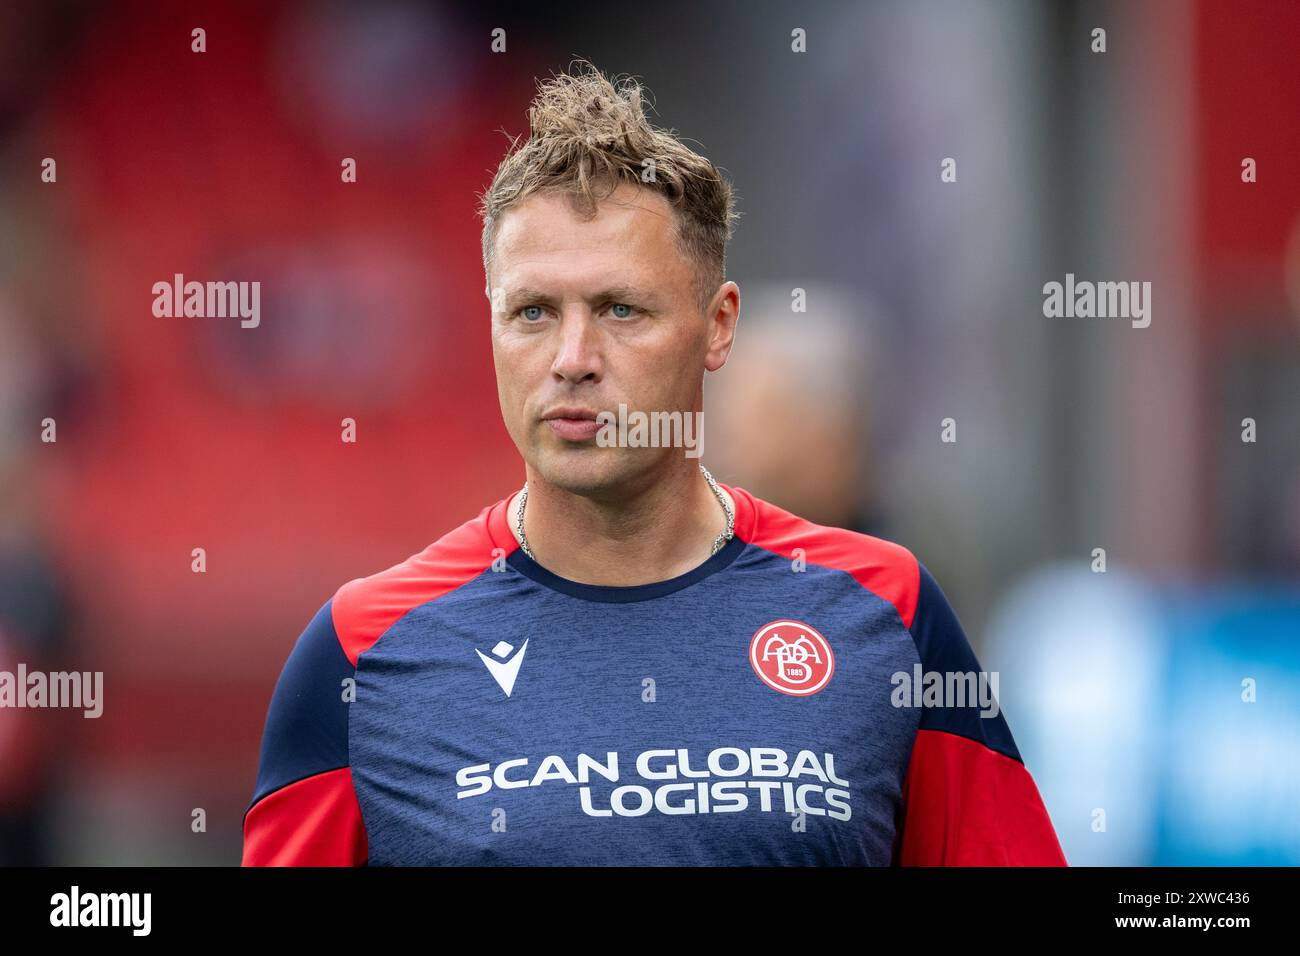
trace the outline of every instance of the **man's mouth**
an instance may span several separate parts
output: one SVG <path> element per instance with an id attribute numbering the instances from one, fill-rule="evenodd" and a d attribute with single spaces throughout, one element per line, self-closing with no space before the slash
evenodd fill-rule
<path id="1" fill-rule="evenodd" d="M 595 437 L 601 426 L 597 423 L 595 410 L 577 406 L 564 406 L 549 410 L 541 418 L 559 438 L 568 441 L 587 441 Z"/>

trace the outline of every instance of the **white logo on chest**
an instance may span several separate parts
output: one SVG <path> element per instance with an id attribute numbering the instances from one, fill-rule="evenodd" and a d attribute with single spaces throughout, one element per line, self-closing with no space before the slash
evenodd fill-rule
<path id="1" fill-rule="evenodd" d="M 491 650 L 497 660 L 476 649 L 476 652 L 507 697 L 511 695 L 529 640 L 525 640 L 524 644 L 514 656 L 510 657 L 515 647 L 504 641 L 498 642 Z"/>

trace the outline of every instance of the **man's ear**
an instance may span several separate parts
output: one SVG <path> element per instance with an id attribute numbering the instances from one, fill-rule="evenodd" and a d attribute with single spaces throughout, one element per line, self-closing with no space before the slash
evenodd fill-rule
<path id="1" fill-rule="evenodd" d="M 708 337 L 708 348 L 705 359 L 705 366 L 708 371 L 717 371 L 725 365 L 733 345 L 740 312 L 740 297 L 738 284 L 729 280 L 722 284 L 712 298 L 706 310 L 706 319 L 709 325 Z"/>

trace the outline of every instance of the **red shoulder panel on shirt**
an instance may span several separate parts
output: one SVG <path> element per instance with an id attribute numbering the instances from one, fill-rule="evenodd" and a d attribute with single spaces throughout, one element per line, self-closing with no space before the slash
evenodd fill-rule
<path id="1" fill-rule="evenodd" d="M 368 842 L 358 801 L 353 787 L 350 768 L 343 767 L 304 778 L 268 794 L 250 808 L 244 820 L 243 866 L 361 866 L 367 861 Z"/>
<path id="2" fill-rule="evenodd" d="M 784 510 L 737 487 L 722 485 L 736 501 L 735 533 L 745 541 L 792 560 L 795 549 L 801 548 L 808 563 L 849 573 L 865 588 L 890 603 L 896 608 L 904 626 L 910 628 L 916 609 L 920 583 L 919 565 L 914 555 L 903 546 L 877 537 L 845 529 L 819 525 Z"/>
<path id="3" fill-rule="evenodd" d="M 1059 842 L 1034 780 L 1022 763 L 970 739 L 943 731 L 919 730 L 902 790 L 901 844 L 895 839 L 895 862 L 905 866 L 1068 866 Z"/>
<path id="4" fill-rule="evenodd" d="M 505 514 L 507 498 L 485 508 L 474 518 L 446 534 L 420 552 L 386 570 L 347 582 L 333 596 L 332 612 L 336 632 L 347 658 L 356 666 L 360 656 L 396 621 L 410 610 L 460 587 L 492 565 L 494 549 L 499 547 L 508 555 L 518 544 L 508 530 Z"/>

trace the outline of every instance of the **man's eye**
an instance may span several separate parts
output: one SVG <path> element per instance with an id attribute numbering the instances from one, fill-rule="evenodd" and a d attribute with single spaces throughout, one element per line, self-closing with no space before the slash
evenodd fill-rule
<path id="1" fill-rule="evenodd" d="M 542 316 L 542 307 L 535 305 L 530 305 L 522 308 L 519 313 L 525 320 L 532 321 L 539 320 Z M 536 314 L 531 314 L 534 310 Z"/>
<path id="2" fill-rule="evenodd" d="M 616 318 L 630 318 L 636 311 L 633 306 L 623 303 L 616 303 L 611 306 L 612 310 L 626 309 L 627 311 L 624 315 L 616 311 L 614 313 Z"/>

